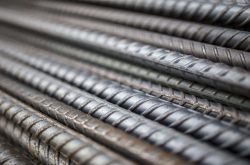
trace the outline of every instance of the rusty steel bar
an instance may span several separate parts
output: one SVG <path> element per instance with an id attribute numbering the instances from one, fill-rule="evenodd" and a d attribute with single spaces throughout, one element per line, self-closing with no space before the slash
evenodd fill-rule
<path id="1" fill-rule="evenodd" d="M 128 135 L 125 133 L 92 117 L 60 102 L 54 99 L 32 89 L 22 84 L 13 81 L 4 76 L 0 76 L 1 78 L 0 83 L 1 89 L 7 92 L 30 105 L 45 114 L 50 116 L 73 129 L 84 134 L 85 135 L 110 148 L 130 158 L 135 160 L 139 163 L 146 164 L 153 164 L 162 165 L 167 163 L 172 164 L 187 164 L 180 158 L 178 158 L 174 155 L 163 151 L 138 139 Z"/>
<path id="2" fill-rule="evenodd" d="M 131 165 L 135 163 L 133 163 L 117 155 L 105 148 L 82 135 L 74 132 L 68 129 L 56 121 L 48 118 L 37 111 L 32 110 L 31 108 L 17 102 L 17 100 L 13 101 L 13 98 L 1 92 L 0 101 L 0 110 L 1 117 L 21 128 L 23 131 L 40 140 L 44 143 L 50 146 L 54 151 L 59 153 L 63 155 L 68 162 L 72 162 L 74 164 L 108 164 L 106 165 L 131 164 Z"/>
<path id="3" fill-rule="evenodd" d="M 208 60 L 196 58 L 192 56 L 186 55 L 180 53 L 167 50 L 124 39 L 117 36 L 110 35 L 96 31 L 84 29 L 83 28 L 55 20 L 41 17 L 35 17 L 22 13 L 2 8 L 0 11 L 1 20 L 7 22 L 23 27 L 48 34 L 65 39 L 86 45 L 93 47 L 97 50 L 98 49 L 117 57 L 140 63 L 142 65 L 149 66 L 155 69 L 191 80 L 192 80 L 218 88 L 249 97 L 250 97 L 250 73 L 242 69 L 230 67 L 224 64 L 214 63 Z"/>
<path id="4" fill-rule="evenodd" d="M 220 122 L 194 112 L 194 111 L 172 104 L 168 102 L 163 102 L 155 98 L 122 86 L 106 81 L 102 82 L 102 80 L 95 77 L 93 78 L 83 72 L 51 61 L 50 64 L 46 64 L 46 60 L 35 58 L 36 66 L 44 66 L 50 70 L 47 72 L 60 78 L 73 84 L 102 98 L 112 102 L 135 113 L 137 113 L 148 118 L 156 121 L 185 133 L 191 134 L 197 138 L 204 141 L 208 141 L 220 146 L 220 148 L 230 149 L 237 153 L 241 156 L 248 157 L 248 146 L 247 148 L 248 140 L 248 131 L 241 130 L 230 125 L 225 125 Z M 0 63 L 2 69 L 8 73 L 18 77 L 22 80 L 24 80 L 26 76 L 21 73 L 15 73 L 14 68 L 12 68 L 18 65 L 22 71 L 26 69 L 19 64 L 11 67 L 13 71 L 9 70 L 6 65 L 10 68 L 12 64 L 3 58 L 3 62 Z M 63 88 L 64 92 L 56 89 L 55 94 L 56 99 L 61 99 L 71 105 L 73 101 L 77 99 L 77 95 L 72 93 L 70 98 L 64 97 L 62 99 L 61 92 L 68 94 Z M 20 56 L 24 56 L 27 52 L 24 53 L 17 50 L 12 50 Z M 228 139 L 229 133 L 232 138 Z M 34 77 L 39 76 L 37 72 Z M 9 56 L 14 54 L 9 52 Z M 210 129 L 215 130 L 211 133 Z M 28 80 L 25 82 L 31 84 Z M 28 57 L 34 61 L 29 55 Z M 47 80 L 46 84 L 50 83 Z M 71 99 L 68 102 L 67 99 Z M 26 68 L 30 71 L 31 69 Z"/>
<path id="5" fill-rule="evenodd" d="M 30 1 L 23 7 L 27 8 L 27 5 L 32 5 L 33 9 L 35 7 L 56 13 L 59 12 L 60 15 L 65 16 L 65 14 L 77 17 L 82 21 L 85 21 L 87 17 L 120 24 L 148 30 L 158 32 L 165 34 L 206 43 L 246 51 L 250 51 L 250 33 L 246 31 L 242 31 L 233 29 L 207 25 L 198 23 L 168 18 L 164 18 L 147 14 L 139 13 L 108 8 L 83 4 L 59 1 Z M 215 52 L 209 49 L 215 50 L 218 49 L 219 57 L 223 55 L 231 54 L 232 58 L 237 58 L 233 56 L 244 55 L 244 52 L 239 52 L 229 49 L 225 49 L 201 43 L 190 41 L 168 36 L 165 37 L 151 33 L 143 33 L 150 34 L 154 38 L 158 37 L 161 42 L 155 42 L 158 40 L 153 40 L 153 43 L 159 46 L 165 46 L 166 48 L 201 57 L 211 56 L 209 57 L 215 56 Z M 140 32 L 139 30 L 135 30 L 116 25 L 112 25 L 114 26 L 109 32 L 113 32 L 122 35 L 120 31 L 123 31 L 125 35 L 129 32 L 137 36 L 141 36 L 135 32 Z M 102 25 L 99 27 L 94 27 L 100 30 L 105 27 L 113 27 L 101 21 Z M 142 41 L 150 42 L 145 35 L 142 39 Z M 203 47 L 208 51 L 199 51 L 199 47 Z M 187 46 L 180 48 L 181 44 L 184 45 L 198 45 L 196 46 Z M 120 29 L 114 32 L 114 28 Z M 230 60 L 223 60 L 227 62 Z M 129 37 L 133 37 L 130 34 Z"/>
<path id="6" fill-rule="evenodd" d="M 13 38 L 17 38 L 34 45 L 60 53 L 60 55 L 82 61 L 86 61 L 109 69 L 114 70 L 131 75 L 145 79 L 158 84 L 161 84 L 165 87 L 170 87 L 187 93 L 218 102 L 241 109 L 250 110 L 250 102 L 247 98 L 237 96 L 229 93 L 217 90 L 216 89 L 192 82 L 155 71 L 147 68 L 144 68 L 112 58 L 106 57 L 100 54 L 86 50 L 50 39 L 40 35 L 29 33 L 22 31 L 18 32 L 12 27 L 6 27 L 0 27 L 0 28 L 4 33 Z"/>
<path id="7" fill-rule="evenodd" d="M 1 61 L 1 68 L 4 64 L 5 71 L 37 89 L 41 91 L 51 95 L 56 98 L 82 111 L 102 120 L 127 132 L 128 132 L 156 145 L 160 146 L 175 153 L 183 155 L 194 155 L 193 159 L 199 162 L 213 161 L 217 161 L 223 164 L 222 162 L 226 161 L 230 162 L 230 160 L 224 158 L 228 156 L 223 156 L 224 152 L 219 151 L 192 139 L 184 135 L 166 127 L 164 127 L 154 122 L 152 122 L 133 113 L 131 113 L 114 105 L 104 101 L 85 92 L 79 90 L 55 79 L 54 78 L 23 65 L 19 63 L 16 63 L 12 60 L 8 60 L 3 57 Z M 218 158 L 209 159 L 214 156 Z M 234 159 L 233 155 L 231 158 Z M 178 144 L 177 146 L 174 144 Z"/>
<path id="8" fill-rule="evenodd" d="M 222 3 L 219 4 L 207 2 L 202 2 L 186 0 L 129 0 L 125 0 L 121 1 L 117 0 L 86 0 L 82 2 L 87 2 L 100 5 L 104 5 L 126 9 L 145 12 L 155 14 L 177 18 L 182 19 L 213 24 L 216 24 L 238 28 L 245 28 L 249 30 L 250 21 L 249 17 L 250 9 L 248 6 L 231 5 L 227 5 Z"/>

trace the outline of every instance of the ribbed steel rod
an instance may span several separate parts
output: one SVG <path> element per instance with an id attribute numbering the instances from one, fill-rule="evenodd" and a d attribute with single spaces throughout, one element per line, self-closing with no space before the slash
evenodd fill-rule
<path id="1" fill-rule="evenodd" d="M 248 157 L 250 149 L 246 146 L 248 143 L 248 133 L 244 131 L 242 132 L 232 126 L 224 125 L 220 122 L 199 114 L 189 109 L 184 108 L 147 95 L 123 86 L 111 81 L 101 79 L 83 72 L 83 71 L 72 68 L 50 60 L 50 61 L 38 57 L 34 58 L 27 54 L 30 52 L 23 52 L 12 49 L 19 57 L 27 60 L 29 57 L 31 65 L 38 67 L 42 65 L 44 70 L 53 75 L 77 86 L 85 90 L 111 102 L 138 114 L 142 115 L 148 118 L 161 123 L 165 125 L 190 134 L 205 141 L 210 141 L 223 148 L 230 149 L 242 156 Z M 9 56 L 13 56 L 14 53 L 7 52 Z M 228 139 L 228 135 L 233 138 Z M 211 129 L 214 130 L 211 134 Z"/>
<path id="2" fill-rule="evenodd" d="M 0 20 L 23 27 L 48 34 L 58 37 L 76 42 L 93 47 L 96 49 L 101 50 L 110 54 L 110 53 L 117 57 L 135 61 L 143 65 L 149 66 L 156 69 L 182 77 L 199 82 L 232 92 L 250 97 L 250 75 L 247 71 L 237 68 L 232 68 L 226 65 L 218 63 L 214 63 L 208 60 L 196 58 L 195 57 L 159 48 L 128 40 L 96 31 L 84 29 L 80 27 L 75 27 L 74 25 L 52 19 L 46 19 L 42 17 L 35 17 L 23 13 L 1 8 L 0 13 Z"/>
<path id="3" fill-rule="evenodd" d="M 122 84 L 124 84 L 153 95 L 158 97 L 178 104 L 189 108 L 194 109 L 205 114 L 208 114 L 217 118 L 227 121 L 229 121 L 240 126 L 243 126 L 250 129 L 250 118 L 249 113 L 245 113 L 244 111 L 240 111 L 233 108 L 224 106 L 218 103 L 207 101 L 209 100 L 202 99 L 193 95 L 186 94 L 186 93 L 169 88 L 165 88 L 159 84 L 157 84 L 130 76 L 114 71 L 101 67 L 84 62 L 79 62 L 65 57 L 61 54 L 45 51 L 44 50 L 28 46 L 19 42 L 13 41 L 13 40 L 9 43 L 6 41 L 10 40 L 9 37 L 3 40 L 8 43 L 2 43 L 0 46 L 4 46 L 6 48 L 14 42 L 15 44 L 15 49 L 17 48 L 23 50 L 23 48 L 35 52 L 32 56 L 36 54 L 40 57 L 44 57 L 58 61 L 66 66 L 70 66 L 78 69 L 82 69 L 92 73 L 92 74 L 96 74 L 105 78 L 117 81 Z M 24 34 L 26 37 L 27 39 L 27 34 Z M 40 69 L 44 67 L 40 66 Z M 14 33 L 15 37 L 17 35 Z M 18 56 L 17 58 L 22 58 Z M 29 43 L 32 44 L 33 42 Z"/>
<path id="4" fill-rule="evenodd" d="M 30 85 L 39 90 L 51 95 L 56 98 L 80 110 L 104 121 L 123 130 L 148 141 L 164 148 L 169 151 L 182 155 L 186 155 L 193 158 L 193 161 L 201 162 L 202 164 L 206 164 L 206 162 L 210 162 L 207 164 L 224 164 L 225 161 L 230 162 L 231 160 L 227 159 L 225 153 L 218 150 L 214 150 L 214 148 L 194 140 L 169 128 L 160 125 L 135 114 L 127 111 L 116 106 L 91 95 L 85 92 L 81 91 L 55 79 L 24 65 L 2 58 L 1 62 L 5 63 L 4 64 L 5 71 Z M 218 158 L 210 158 L 214 156 Z M 233 155 L 231 158 L 234 159 Z"/>
<path id="5" fill-rule="evenodd" d="M 20 145 L 31 154 L 31 155 L 36 157 L 45 164 L 48 164 L 55 165 L 59 163 L 65 165 L 67 164 L 68 160 L 65 159 L 62 155 L 57 152 L 55 152 L 52 148 L 45 144 L 41 142 L 42 141 L 31 135 L 31 134 L 24 131 L 20 127 L 4 117 L 0 115 L 0 132 L 16 143 L 18 145 Z"/>
<path id="6" fill-rule="evenodd" d="M 208 59 L 215 62 L 219 62 L 234 66 L 237 66 L 245 68 L 249 70 L 250 68 L 250 53 L 248 52 L 240 51 L 232 49 L 215 46 L 198 42 L 194 42 L 189 40 L 182 39 L 159 34 L 158 33 L 150 32 L 144 30 L 140 30 L 128 27 L 125 27 L 121 25 L 117 25 L 104 22 L 97 21 L 86 19 L 75 19 L 71 17 L 68 17 L 64 15 L 53 15 L 47 14 L 45 15 L 54 19 L 64 21 L 73 25 L 82 27 L 88 29 L 95 30 L 106 33 L 129 39 L 133 39 L 133 40 L 171 50 L 180 52 L 186 54 L 192 55 L 196 57 Z M 246 45 L 250 46 L 250 43 Z"/>
<path id="7" fill-rule="evenodd" d="M 0 135 L 0 164 L 3 165 L 36 165 L 40 163 L 38 162 L 32 162 L 32 161 L 27 155 L 27 153 L 23 153 L 25 152 L 21 150 L 20 147 L 15 146 L 9 142 L 7 138 Z"/>
<path id="8" fill-rule="evenodd" d="M 178 158 L 174 155 L 163 151 L 138 139 L 128 135 L 122 131 L 119 130 L 98 120 L 93 118 L 86 114 L 82 112 L 64 104 L 54 99 L 32 89 L 20 83 L 15 82 L 7 77 L 0 75 L 1 78 L 0 83 L 0 88 L 37 109 L 43 113 L 50 116 L 73 129 L 78 131 L 91 138 L 123 154 L 128 157 L 133 159 L 143 164 L 157 164 L 157 165 L 169 163 L 170 164 L 185 164 L 181 158 Z"/>
<path id="9" fill-rule="evenodd" d="M 113 58 L 105 57 L 100 54 L 82 49 L 63 43 L 48 38 L 44 38 L 44 36 L 35 34 L 29 33 L 20 29 L 16 30 L 10 27 L 6 27 L 2 26 L 0 28 L 3 33 L 11 37 L 21 39 L 21 41 L 30 43 L 30 44 L 34 45 L 34 44 L 40 47 L 54 51 L 65 57 L 71 58 L 82 61 L 87 61 L 91 63 L 124 73 L 145 79 L 164 86 L 173 88 L 182 91 L 204 98 L 232 106 L 242 109 L 250 110 L 250 102 L 248 99 L 217 90 L 206 86 L 175 77 L 152 70 L 121 61 Z"/>
<path id="10" fill-rule="evenodd" d="M 37 60 L 39 64 L 40 63 L 38 59 L 35 60 L 35 58 L 45 57 L 51 60 L 57 61 L 65 66 L 69 66 L 75 68 L 75 69 L 86 70 L 94 74 L 113 80 L 118 81 L 118 82 L 146 92 L 163 99 L 182 105 L 189 108 L 195 109 L 200 112 L 211 115 L 224 120 L 227 121 L 229 120 L 231 122 L 250 129 L 250 114 L 228 107 L 223 106 L 223 105 L 199 98 L 192 95 L 185 94 L 185 93 L 168 88 L 163 87 L 160 85 L 149 82 L 119 73 L 100 67 L 81 62 L 77 62 L 77 61 L 66 58 L 61 55 L 39 49 L 32 47 L 27 46 L 27 44 L 22 44 L 18 41 L 15 45 L 15 48 L 8 48 L 11 49 L 15 49 L 17 48 L 22 50 L 32 51 L 29 53 L 28 51 L 27 55 L 33 52 L 32 57 L 25 56 L 13 55 L 13 56 L 20 60 L 20 59 L 24 62 L 28 63 L 44 71 L 48 72 L 48 70 L 44 69 L 44 65 L 36 66 L 33 62 Z M 3 46 L 6 48 L 13 43 L 8 43 L 0 45 L 0 47 Z M 47 62 L 46 66 L 52 64 Z M 8 39 L 3 40 L 6 42 Z"/>
<path id="11" fill-rule="evenodd" d="M 212 45 L 199 42 L 192 41 L 160 34 L 123 26 L 121 25 L 114 24 L 87 19 L 82 18 L 80 19 L 73 18 L 66 15 L 56 14 L 51 14 L 39 11 L 38 9 L 34 10 L 31 10 L 33 16 L 34 15 L 43 16 L 54 19 L 64 21 L 71 24 L 85 28 L 99 31 L 110 34 L 115 35 L 126 38 L 164 48 L 171 50 L 180 52 L 186 54 L 193 55 L 197 57 L 211 60 L 215 62 L 222 62 L 234 66 L 239 66 L 250 70 L 250 53 L 248 52 L 240 51 L 236 50 Z M 18 8 L 15 10 L 23 10 L 23 8 Z M 29 9 L 25 8 L 24 10 L 26 11 Z M 178 25 L 179 28 L 183 26 Z M 224 38 L 223 41 L 227 41 Z M 184 28 L 187 29 L 192 29 L 190 28 Z M 80 11 L 85 11 L 84 9 Z M 244 45 L 243 43 L 239 45 Z M 245 44 L 248 46 L 250 44 Z M 232 43 L 236 43 L 235 41 Z"/>
<path id="12" fill-rule="evenodd" d="M 245 28 L 249 29 L 250 21 L 249 17 L 250 9 L 248 6 L 237 6 L 239 5 L 234 6 L 223 4 L 217 4 L 206 2 L 202 2 L 186 0 L 129 0 L 125 0 L 121 1 L 117 0 L 86 0 L 83 2 L 89 2 L 91 3 L 104 5 L 126 9 L 139 11 L 167 16 L 172 17 L 201 22 L 213 24 L 226 25 L 231 26 L 237 28 Z"/>
<path id="13" fill-rule="evenodd" d="M 15 99 L 15 103 L 10 96 L 5 95 L 1 92 L 0 101 L 0 110 L 1 117 L 5 118 L 10 121 L 16 125 L 20 126 L 25 132 L 29 133 L 36 138 L 40 140 L 44 143 L 48 145 L 56 151 L 63 155 L 63 156 L 74 164 L 108 164 L 106 165 L 131 164 L 131 165 L 135 163 L 133 163 L 113 153 L 107 149 L 80 134 L 78 134 L 70 130 L 56 121 L 48 118 L 37 111 L 32 110 L 31 108 L 27 107 L 23 104 L 19 104 Z"/>
<path id="14" fill-rule="evenodd" d="M 174 19 L 160 17 L 146 14 L 120 10 L 115 9 L 89 5 L 66 2 L 58 1 L 40 1 L 30 2 L 30 0 L 28 4 L 32 4 L 41 8 L 46 9 L 51 12 L 58 12 L 74 16 L 77 16 L 84 20 L 83 17 L 93 18 L 102 20 L 121 24 L 126 25 L 157 32 L 184 38 L 197 41 L 230 48 L 248 51 L 250 50 L 250 33 L 246 31 L 241 31 L 233 29 L 219 27 L 202 24 Z M 213 51 L 209 51 L 209 48 L 218 48 L 213 46 L 190 41 L 180 39 L 167 36 L 169 37 L 162 37 L 161 41 L 169 41 L 161 44 L 161 46 L 166 45 L 166 48 L 171 48 L 168 42 L 177 43 L 181 44 L 183 41 L 183 45 L 192 44 L 197 45 L 192 51 L 193 54 L 197 54 L 197 56 L 202 56 L 202 53 L 207 53 L 208 57 L 211 53 L 215 53 Z M 189 47 L 185 47 L 177 49 L 176 47 L 172 46 L 172 48 L 178 51 L 186 52 L 187 54 L 191 53 L 191 50 L 185 50 Z M 224 53 L 220 52 L 220 56 L 228 54 L 226 52 L 236 55 L 234 52 L 235 51 L 223 49 Z M 202 52 L 197 50 L 198 45 L 202 46 L 207 48 L 208 52 Z M 125 28 L 121 29 L 120 25 L 115 32 L 124 31 Z M 136 32 L 133 34 L 139 36 Z"/>

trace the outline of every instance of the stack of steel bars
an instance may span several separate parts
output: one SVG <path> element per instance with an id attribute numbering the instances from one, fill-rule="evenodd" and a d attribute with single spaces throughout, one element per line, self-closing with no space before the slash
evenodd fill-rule
<path id="1" fill-rule="evenodd" d="M 14 1 L 0 0 L 0 164 L 10 165 L 53 164 L 126 165 L 130 164 L 180 165 L 194 164 L 211 165 L 250 165 L 250 0 L 244 0 L 51 0 L 18 0 Z"/>

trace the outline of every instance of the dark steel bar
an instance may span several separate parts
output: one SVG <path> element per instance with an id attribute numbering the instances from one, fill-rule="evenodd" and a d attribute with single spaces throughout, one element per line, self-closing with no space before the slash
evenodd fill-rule
<path id="1" fill-rule="evenodd" d="M 218 102 L 241 109 L 249 110 L 250 105 L 250 101 L 243 97 L 241 97 L 209 87 L 182 79 L 175 77 L 146 68 L 144 68 L 112 58 L 106 57 L 100 54 L 86 50 L 47 38 L 41 35 L 34 34 L 23 31 L 19 29 L 20 33 L 10 27 L 0 27 L 1 31 L 5 34 L 8 34 L 8 36 L 13 38 L 17 38 L 24 42 L 27 42 L 34 45 L 47 49 L 51 50 L 62 55 L 61 58 L 64 56 L 68 58 L 72 58 L 77 60 L 89 62 L 99 66 L 102 66 L 109 69 L 118 71 L 127 74 L 142 78 L 158 84 L 162 84 L 164 87 L 168 87 L 183 91 L 187 93 Z"/>
<path id="2" fill-rule="evenodd" d="M 19 63 L 16 63 L 12 60 L 8 60 L 3 57 L 1 61 L 1 68 L 3 69 L 11 75 L 21 80 L 35 88 L 43 92 L 51 95 L 57 99 L 62 101 L 96 118 L 98 118 L 123 130 L 161 147 L 171 152 L 193 158 L 193 161 L 201 162 L 203 164 L 222 164 L 230 162 L 235 159 L 233 155 L 227 156 L 227 153 L 216 150 L 212 147 L 188 137 L 169 128 L 160 125 L 135 114 L 127 111 L 119 107 L 102 100 L 87 93 L 79 90 L 64 83 L 59 81 L 54 78 Z M 211 158 L 215 156 L 217 158 Z"/>
<path id="3" fill-rule="evenodd" d="M 33 59 L 28 55 L 26 56 L 36 63 L 33 64 L 36 66 L 47 66 L 42 68 L 49 73 L 73 84 L 85 90 L 111 102 L 138 114 L 168 126 L 192 135 L 204 141 L 208 141 L 220 146 L 220 148 L 230 149 L 237 153 L 241 156 L 248 157 L 248 146 L 247 148 L 248 140 L 248 133 L 235 128 L 231 125 L 225 125 L 217 120 L 214 120 L 193 111 L 158 99 L 144 94 L 142 93 L 109 81 L 102 80 L 87 74 L 83 72 L 52 61 L 46 63 L 46 60 L 40 59 L 37 57 Z M 64 97 L 66 102 L 71 102 L 77 98 L 75 93 L 71 98 Z M 26 52 L 24 53 L 20 51 L 12 50 L 20 56 L 25 57 Z M 1 64 L 2 69 L 11 74 L 5 66 Z M 25 79 L 22 74 L 18 78 Z M 57 100 L 62 97 L 56 95 Z M 3 60 L 6 66 L 7 61 Z M 210 130 L 214 130 L 212 134 Z M 228 136 L 232 137 L 229 140 Z M 10 56 L 15 53 L 11 53 Z"/>
<path id="4" fill-rule="evenodd" d="M 246 31 L 242 31 L 233 29 L 225 28 L 180 20 L 163 17 L 155 16 L 146 14 L 120 10 L 109 8 L 88 5 L 84 4 L 74 3 L 59 1 L 42 1 L 30 2 L 30 1 L 26 4 L 32 4 L 32 7 L 36 6 L 44 9 L 50 12 L 65 14 L 77 17 L 82 21 L 86 20 L 86 18 L 93 18 L 97 19 L 134 27 L 148 30 L 192 40 L 225 47 L 230 48 L 247 51 L 250 51 L 250 33 Z M 211 47 L 213 50 L 218 49 L 220 50 L 219 57 L 223 55 L 231 54 L 232 58 L 238 58 L 236 56 L 244 55 L 244 52 L 235 52 L 234 50 L 226 49 L 205 44 L 201 43 L 184 40 L 178 38 L 167 36 L 163 37 L 161 37 L 161 42 L 156 43 L 156 41 L 152 41 L 159 46 L 164 46 L 169 49 L 180 51 L 183 53 L 190 54 L 201 57 L 206 53 L 206 56 L 215 56 L 215 51 L 210 51 Z M 118 30 L 109 30 L 109 32 L 119 33 L 121 36 L 120 31 L 124 31 L 124 35 L 125 34 L 130 31 L 133 35 L 141 36 L 138 34 L 133 32 L 132 28 L 126 28 L 118 25 L 114 25 Z M 198 46 L 194 46 L 195 49 L 191 50 L 187 49 L 188 47 L 179 48 L 182 42 L 186 45 L 189 44 L 189 45 L 193 44 Z M 197 47 L 205 47 L 207 51 L 199 51 Z M 100 30 L 106 25 L 102 22 L 103 25 L 100 27 L 98 26 L 96 30 Z M 174 46 L 178 43 L 179 47 Z M 227 62 L 231 60 L 223 60 Z M 151 33 L 152 37 L 155 35 Z M 145 41 L 149 40 L 143 39 Z M 114 29 L 115 27 L 111 28 Z"/>
<path id="5" fill-rule="evenodd" d="M 37 111 L 32 110 L 31 108 L 27 107 L 23 104 L 19 105 L 16 99 L 14 103 L 11 97 L 1 93 L 0 100 L 0 109 L 1 117 L 11 122 L 21 128 L 26 132 L 37 139 L 50 146 L 55 151 L 61 154 L 70 162 L 74 164 L 103 164 L 107 165 L 130 164 L 135 164 L 113 153 L 107 149 L 80 134 L 78 134 L 70 130 L 56 121 L 48 118 Z"/>
<path id="6" fill-rule="evenodd" d="M 243 6 L 235 5 L 235 6 L 223 4 L 218 4 L 206 2 L 202 2 L 186 0 L 129 0 L 125 0 L 121 1 L 117 0 L 87 0 L 83 1 L 86 2 L 103 5 L 138 11 L 166 16 L 188 20 L 213 24 L 225 25 L 237 28 L 244 28 L 249 29 L 250 21 L 249 16 L 250 12 L 250 8 L 247 6 Z"/>
<path id="7" fill-rule="evenodd" d="M 20 149 L 20 147 L 15 146 L 12 144 L 11 144 L 7 138 L 0 135 L 0 164 L 3 165 L 36 165 L 40 163 L 38 162 L 32 162 L 32 160 L 28 157 L 27 153 L 26 153 Z"/>
<path id="8" fill-rule="evenodd" d="M 84 29 L 57 20 L 40 17 L 33 17 L 32 15 L 28 15 L 21 12 L 12 11 L 1 7 L 0 20 L 30 29 L 48 34 L 82 44 L 90 46 L 117 57 L 140 63 L 142 65 L 149 66 L 155 69 L 202 83 L 213 86 L 217 88 L 232 92 L 249 97 L 250 97 L 250 73 L 240 68 L 233 68 L 224 64 L 214 63 L 208 60 L 196 58 L 192 56 L 182 54 L 177 52 L 173 52 L 168 50 L 159 48 L 128 40 L 96 31 Z"/>
<path id="9" fill-rule="evenodd" d="M 0 76 L 1 78 L 0 83 L 1 89 L 7 92 L 30 105 L 36 109 L 73 129 L 110 148 L 136 161 L 141 164 L 153 164 L 162 165 L 167 163 L 172 164 L 187 164 L 182 159 L 172 154 L 167 153 L 132 136 L 130 136 L 123 132 L 92 117 L 82 112 L 64 104 L 54 99 L 32 89 L 20 83 L 15 82 L 12 80 L 4 76 Z"/>

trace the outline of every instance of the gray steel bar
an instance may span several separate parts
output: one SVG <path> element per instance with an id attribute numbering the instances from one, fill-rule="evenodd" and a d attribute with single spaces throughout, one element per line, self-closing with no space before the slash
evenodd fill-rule
<path id="1" fill-rule="evenodd" d="M 1 63 L 1 67 L 6 72 L 16 77 L 37 89 L 43 92 L 51 95 L 57 99 L 62 101 L 96 118 L 98 118 L 121 129 L 156 145 L 160 146 L 168 151 L 189 157 L 194 161 L 200 162 L 203 164 L 221 164 L 233 162 L 234 156 L 227 154 L 195 140 L 188 137 L 169 128 L 160 125 L 135 114 L 127 111 L 87 93 L 79 90 L 64 83 L 59 81 L 54 78 L 16 62 L 2 58 Z"/>
<path id="2" fill-rule="evenodd" d="M 226 65 L 218 63 L 214 63 L 208 60 L 196 58 L 191 56 L 159 48 L 128 40 L 96 31 L 84 29 L 79 27 L 52 19 L 40 17 L 36 17 L 20 12 L 13 11 L 2 8 L 0 15 L 0 20 L 23 27 L 48 34 L 58 37 L 76 42 L 93 47 L 96 49 L 100 49 L 105 52 L 121 58 L 135 61 L 141 64 L 175 75 L 199 82 L 242 95 L 250 97 L 250 75 L 247 71 L 237 68 L 232 68 Z"/>

